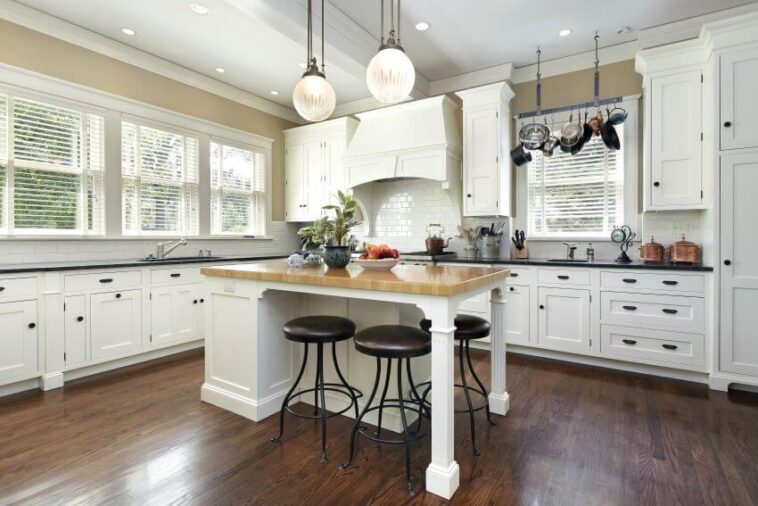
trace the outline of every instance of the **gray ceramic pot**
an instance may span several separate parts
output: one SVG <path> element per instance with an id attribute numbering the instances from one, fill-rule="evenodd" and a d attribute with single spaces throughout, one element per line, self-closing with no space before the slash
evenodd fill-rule
<path id="1" fill-rule="evenodd" d="M 350 247 L 346 246 L 327 246 L 322 254 L 323 262 L 330 268 L 345 268 L 351 260 L 351 254 Z"/>

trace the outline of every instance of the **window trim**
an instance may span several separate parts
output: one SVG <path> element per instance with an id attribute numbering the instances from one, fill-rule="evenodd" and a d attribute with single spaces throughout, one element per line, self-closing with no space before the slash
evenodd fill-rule
<path id="1" fill-rule="evenodd" d="M 639 119 L 639 103 L 641 95 L 624 96 L 619 105 L 627 111 L 628 116 L 624 126 L 624 137 L 621 141 L 624 148 L 624 209 L 623 214 L 625 223 L 635 230 L 639 230 L 640 223 L 638 183 L 640 168 L 638 164 L 640 143 L 639 145 L 641 123 Z M 611 242 L 610 237 L 601 235 L 591 236 L 581 236 L 562 234 L 541 235 L 541 236 L 532 235 L 529 229 L 528 208 L 528 175 L 526 167 L 521 168 L 517 167 L 514 170 L 516 174 L 516 212 L 512 222 L 513 229 L 525 230 L 528 240 L 554 242 L 566 241 L 575 242 Z M 514 115 L 515 126 L 514 130 L 514 144 L 517 140 L 519 123 Z M 558 115 L 555 124 L 560 125 Z"/>

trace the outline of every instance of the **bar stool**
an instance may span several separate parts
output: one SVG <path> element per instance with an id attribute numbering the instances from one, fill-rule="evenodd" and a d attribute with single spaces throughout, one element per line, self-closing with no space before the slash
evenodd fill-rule
<path id="1" fill-rule="evenodd" d="M 459 368 L 462 383 L 454 386 L 463 389 L 468 409 L 455 410 L 456 413 L 469 413 L 471 437 L 473 450 L 476 456 L 481 455 L 476 443 L 475 421 L 474 412 L 485 409 L 488 422 L 492 425 L 497 425 L 491 418 L 487 392 L 483 384 L 477 375 L 471 361 L 469 341 L 486 337 L 490 334 L 491 326 L 485 319 L 470 315 L 460 314 L 455 317 L 454 323 L 456 328 L 454 337 L 459 343 Z M 468 385 L 466 372 L 464 364 L 464 357 L 468 365 L 470 372 L 479 389 Z M 478 406 L 474 406 L 471 397 L 471 391 L 483 397 L 484 403 Z M 427 385 L 422 398 L 426 406 L 430 404 L 426 399 L 431 387 L 431 383 L 424 383 L 417 386 Z M 420 326 L 424 331 L 429 332 L 432 324 L 430 320 L 425 319 L 420 322 Z"/>
<path id="2" fill-rule="evenodd" d="M 354 336 L 355 349 L 364 354 L 376 357 L 376 375 L 368 401 L 357 418 L 352 429 L 348 462 L 339 466 L 342 470 L 346 469 L 352 464 L 355 452 L 356 437 L 358 433 L 371 440 L 379 443 L 405 446 L 406 476 L 409 493 L 415 496 L 416 490 L 412 481 L 410 443 L 420 439 L 424 436 L 420 431 L 420 423 L 415 431 L 409 430 L 405 409 L 411 409 L 416 405 L 418 418 L 428 415 L 412 379 L 410 359 L 429 354 L 431 350 L 431 339 L 429 334 L 417 328 L 399 325 L 381 325 L 364 329 Z M 403 430 L 401 439 L 380 439 L 382 411 L 387 408 L 399 409 Z M 386 399 L 391 376 L 393 359 L 397 359 L 397 386 L 398 394 L 396 399 Z M 363 418 L 371 411 L 378 411 L 378 420 L 377 429 L 373 435 L 367 432 L 367 428 L 360 425 Z M 384 357 L 387 361 L 387 368 L 381 400 L 377 406 L 371 406 L 376 395 L 381 376 L 381 361 Z M 411 400 L 403 398 L 402 378 L 403 360 L 406 365 L 406 373 L 411 389 Z"/>
<path id="3" fill-rule="evenodd" d="M 321 420 L 321 462 L 327 462 L 326 448 L 327 430 L 327 419 L 341 414 L 353 408 L 357 419 L 358 413 L 358 398 L 362 397 L 362 393 L 347 383 L 339 367 L 336 355 L 336 343 L 351 338 L 355 333 L 355 325 L 350 319 L 334 316 L 305 316 L 288 321 L 283 327 L 285 338 L 291 341 L 304 344 L 303 360 L 297 378 L 283 400 L 280 412 L 280 421 L 279 434 L 271 439 L 272 443 L 280 441 L 284 431 L 284 417 L 285 411 L 302 418 Z M 314 387 L 295 392 L 299 385 L 308 361 L 309 344 L 317 344 L 317 369 Z M 325 404 L 325 391 L 336 392 L 351 398 L 347 407 L 338 412 L 328 414 Z M 314 392 L 314 415 L 309 415 L 293 411 L 290 404 L 293 399 L 310 392 Z M 332 358 L 335 370 L 341 383 L 327 383 L 324 378 L 324 344 L 332 343 Z"/>

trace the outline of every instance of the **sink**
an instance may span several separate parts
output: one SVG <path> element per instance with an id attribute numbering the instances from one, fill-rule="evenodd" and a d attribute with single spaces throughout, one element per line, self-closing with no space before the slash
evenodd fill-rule
<path id="1" fill-rule="evenodd" d="M 557 262 L 576 263 L 588 263 L 588 259 L 548 259 L 548 262 Z"/>
<path id="2" fill-rule="evenodd" d="M 168 257 L 163 259 L 151 258 L 145 258 L 141 260 L 152 263 L 173 262 L 179 261 L 184 262 L 191 262 L 204 261 L 218 259 L 221 257 L 210 256 L 206 256 L 198 257 L 200 256 L 190 257 L 180 257 Z"/>

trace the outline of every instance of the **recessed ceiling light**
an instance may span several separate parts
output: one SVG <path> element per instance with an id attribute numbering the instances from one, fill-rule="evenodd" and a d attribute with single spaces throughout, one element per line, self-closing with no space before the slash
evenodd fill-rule
<path id="1" fill-rule="evenodd" d="M 620 35 L 626 34 L 631 32 L 631 28 L 628 26 L 623 26 L 617 30 L 617 34 Z"/>
<path id="2" fill-rule="evenodd" d="M 220 67 L 219 67 L 215 69 L 217 73 L 225 73 L 225 69 Z"/>
<path id="3" fill-rule="evenodd" d="M 564 37 L 565 37 L 571 34 L 573 30 L 569 29 L 563 29 L 559 31 L 559 36 Z"/>
<path id="4" fill-rule="evenodd" d="M 278 96 L 279 94 L 280 93 L 276 90 L 272 90 L 271 89 L 270 94 L 274 96 Z"/>
<path id="5" fill-rule="evenodd" d="M 419 22 L 415 25 L 415 29 L 419 31 L 425 31 L 429 29 L 430 28 L 430 24 L 422 21 L 423 22 Z"/>
<path id="6" fill-rule="evenodd" d="M 298 65 L 301 69 L 305 69 L 307 68 L 307 64 L 303 62 L 299 63 Z"/>
<path id="7" fill-rule="evenodd" d="M 204 15 L 209 13 L 210 12 L 209 8 L 203 5 L 196 3 L 191 3 L 190 6 L 191 10 L 196 13 L 200 15 Z"/>
<path id="8" fill-rule="evenodd" d="M 133 29 L 127 28 L 126 27 L 121 29 L 122 33 L 126 35 L 131 36 L 135 35 L 136 33 Z"/>

